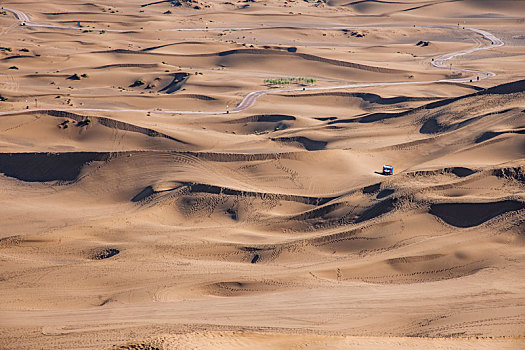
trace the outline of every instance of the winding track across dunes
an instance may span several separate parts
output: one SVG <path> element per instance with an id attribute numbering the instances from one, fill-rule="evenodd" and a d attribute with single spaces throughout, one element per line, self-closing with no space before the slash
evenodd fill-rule
<path id="1" fill-rule="evenodd" d="M 20 25 L 30 27 L 48 28 L 53 29 L 76 30 L 83 30 L 83 28 L 79 27 L 64 26 L 60 26 L 45 24 L 36 23 L 31 20 L 30 16 L 23 12 L 19 10 L 7 8 L 1 8 L 4 10 L 10 12 L 20 21 Z M 94 29 L 95 31 L 114 32 L 118 32 L 122 33 L 127 31 L 120 30 L 116 30 L 104 29 L 105 30 L 98 29 Z"/>
<path id="2" fill-rule="evenodd" d="M 377 82 L 371 83 L 359 83 L 319 87 L 312 87 L 281 89 L 263 90 L 255 91 L 246 95 L 236 108 L 230 111 L 193 111 L 157 110 L 125 109 L 74 108 L 61 108 L 55 110 L 68 111 L 114 112 L 134 112 L 164 114 L 218 114 L 237 113 L 245 110 L 253 106 L 256 101 L 260 96 L 271 93 L 278 93 L 323 90 L 345 89 L 366 87 L 383 86 L 406 85 L 423 84 L 445 82 L 470 82 L 475 75 L 479 80 L 495 76 L 496 73 L 457 68 L 453 71 L 465 72 L 473 75 L 465 78 L 447 79 L 428 81 Z M 450 69 L 445 63 L 453 58 L 472 53 L 477 51 L 490 49 L 504 45 L 504 42 L 491 33 L 486 31 L 474 28 L 464 28 L 480 35 L 485 39 L 491 41 L 490 45 L 460 51 L 446 54 L 438 57 L 431 62 L 434 67 L 442 69 Z M 79 28 L 73 27 L 65 27 L 32 22 L 29 16 L 21 11 L 13 9 L 3 8 L 8 11 L 14 14 L 21 24 L 30 27 L 42 27 L 46 28 L 79 30 Z M 194 31 L 231 30 L 238 31 L 243 30 L 262 29 L 253 27 L 254 28 L 192 28 L 170 29 L 174 31 Z M 371 26 L 335 26 L 303 27 L 299 26 L 294 28 L 325 29 L 344 29 L 375 28 Z M 25 113 L 29 111 L 41 111 L 46 109 L 28 109 L 19 111 L 0 112 L 0 115 L 17 114 Z M 460 27 L 454 26 L 420 26 L 427 28 L 442 28 L 457 29 Z M 278 28 L 280 27 L 264 27 L 264 29 Z M 112 32 L 125 32 L 117 30 L 109 30 Z"/>
<path id="3" fill-rule="evenodd" d="M 504 42 L 495 36 L 493 34 L 483 30 L 472 28 L 465 28 L 479 34 L 483 36 L 487 40 L 491 41 L 491 45 L 487 46 L 474 48 L 453 53 L 446 54 L 439 57 L 432 62 L 433 66 L 438 68 L 447 69 L 444 62 L 454 58 L 463 55 L 469 54 L 477 51 L 489 49 L 496 47 L 503 46 Z M 473 70 L 456 68 L 453 70 L 474 74 L 480 74 L 480 79 L 488 78 L 495 76 L 495 73 L 489 72 L 484 72 Z M 463 81 L 469 80 L 471 78 L 464 78 Z M 452 81 L 458 81 L 456 78 Z"/>

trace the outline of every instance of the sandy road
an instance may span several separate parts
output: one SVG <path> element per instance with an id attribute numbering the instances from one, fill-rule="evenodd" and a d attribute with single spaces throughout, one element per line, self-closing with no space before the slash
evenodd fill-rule
<path id="1" fill-rule="evenodd" d="M 131 112 L 165 114 L 205 114 L 209 115 L 235 113 L 241 112 L 253 106 L 260 96 L 271 93 L 279 93 L 326 90 L 346 89 L 367 87 L 423 84 L 447 82 L 459 82 L 464 83 L 489 78 L 495 76 L 495 73 L 467 69 L 455 68 L 446 65 L 446 62 L 454 58 L 482 50 L 487 50 L 504 45 L 504 42 L 491 33 L 480 29 L 455 26 L 419 26 L 426 28 L 444 28 L 462 30 L 468 30 L 480 35 L 485 39 L 492 43 L 488 45 L 442 55 L 432 60 L 431 65 L 437 68 L 456 71 L 470 74 L 470 77 L 462 78 L 448 79 L 425 81 L 381 82 L 367 83 L 358 83 L 319 87 L 306 87 L 282 89 L 262 90 L 252 92 L 246 95 L 240 103 L 232 110 L 216 111 L 188 111 L 166 110 L 136 109 L 111 109 L 89 108 L 53 108 L 56 110 L 66 111 L 103 112 Z M 13 13 L 20 23 L 28 27 L 40 27 L 56 29 L 77 30 L 82 29 L 75 27 L 67 27 L 36 23 L 31 21 L 30 17 L 22 11 L 14 9 L 2 8 L 5 10 Z M 169 29 L 172 31 L 221 31 L 228 30 L 235 31 L 282 28 L 279 26 L 269 26 L 265 27 L 199 28 L 189 28 Z M 384 26 L 292 26 L 286 28 L 305 29 L 318 29 L 320 30 L 337 29 L 381 28 L 390 26 L 386 25 Z M 42 111 L 47 109 L 40 109 L 36 108 L 17 111 L 1 112 L 0 115 L 21 114 L 30 111 Z M 126 32 L 117 30 L 106 30 L 110 32 Z"/>
<path id="2" fill-rule="evenodd" d="M 438 68 L 445 69 L 450 69 L 445 66 L 445 62 L 456 57 L 468 54 L 482 50 L 492 49 L 491 48 L 503 46 L 504 42 L 495 36 L 493 34 L 483 30 L 472 28 L 465 28 L 466 30 L 470 30 L 482 36 L 491 42 L 491 45 L 474 48 L 453 53 L 446 54 L 439 57 L 431 62 L 433 66 Z M 495 76 L 495 73 L 464 69 L 458 68 L 454 68 L 455 72 L 456 71 L 464 72 L 474 74 L 478 74 L 479 79 L 489 78 Z M 470 81 L 471 78 L 463 78 L 462 81 L 465 82 Z M 454 79 L 450 81 L 458 81 L 458 79 Z"/>
<path id="3" fill-rule="evenodd" d="M 63 26 L 59 26 L 46 24 L 36 23 L 31 20 L 30 16 L 23 12 L 19 10 L 8 8 L 3 7 L 2 9 L 13 14 L 19 21 L 22 26 L 30 27 L 45 28 L 53 29 L 74 30 L 83 30 L 86 29 L 81 27 Z M 100 29 L 89 29 L 102 32 L 113 32 L 122 33 L 127 32 L 122 30 Z"/>
<path id="4" fill-rule="evenodd" d="M 13 13 L 17 19 L 22 23 L 20 24 L 30 23 L 28 24 L 32 23 L 28 15 L 21 11 L 13 9 L 3 8 L 3 10 Z"/>
<path id="5" fill-rule="evenodd" d="M 232 112 L 240 112 L 250 107 L 254 104 L 258 97 L 268 93 L 277 93 L 290 92 L 320 90 L 343 89 L 364 87 L 385 86 L 402 85 L 445 82 L 471 82 L 479 77 L 479 80 L 495 76 L 496 73 L 457 68 L 452 70 L 472 74 L 472 76 L 464 78 L 448 79 L 429 81 L 420 81 L 388 82 L 368 83 L 348 84 L 335 86 L 321 87 L 313 87 L 271 90 L 263 90 L 249 93 Z M 495 47 L 503 46 L 504 42 L 489 32 L 473 28 L 465 28 L 465 30 L 469 30 L 481 35 L 485 39 L 491 41 L 490 45 L 475 48 L 446 54 L 438 57 L 431 62 L 434 67 L 442 69 L 451 69 L 446 66 L 446 62 L 456 57 L 472 53 L 478 51 L 491 49 Z M 458 27 L 452 26 L 445 26 L 435 27 L 427 26 L 433 28 L 450 28 L 455 29 Z M 344 27 L 354 29 L 363 27 Z M 477 77 L 473 78 L 474 74 Z"/>

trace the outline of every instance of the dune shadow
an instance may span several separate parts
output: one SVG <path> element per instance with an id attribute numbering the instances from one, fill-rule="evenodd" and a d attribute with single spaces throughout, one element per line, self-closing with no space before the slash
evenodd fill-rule
<path id="1" fill-rule="evenodd" d="M 477 226 L 495 217 L 508 212 L 521 210 L 525 208 L 525 203 L 514 200 L 503 200 L 503 201 L 483 203 L 442 203 L 432 204 L 430 208 L 429 213 L 438 217 L 448 224 L 454 226 L 463 228 Z"/>

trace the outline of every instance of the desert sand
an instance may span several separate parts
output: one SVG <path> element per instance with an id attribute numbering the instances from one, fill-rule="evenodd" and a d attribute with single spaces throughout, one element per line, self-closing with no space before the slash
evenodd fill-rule
<path id="1" fill-rule="evenodd" d="M 8 0 L 1 3 L 0 17 L 0 349 L 525 349 L 525 30 L 525 7 L 522 1 L 245 0 L 241 1 L 194 0 L 93 2 Z M 381 173 L 385 163 L 395 166 L 392 177 Z"/>

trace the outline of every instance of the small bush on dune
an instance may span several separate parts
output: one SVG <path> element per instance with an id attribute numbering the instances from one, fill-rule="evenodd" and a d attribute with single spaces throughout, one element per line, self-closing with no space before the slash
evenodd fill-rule
<path id="1" fill-rule="evenodd" d="M 82 120 L 78 122 L 77 121 L 77 126 L 80 127 L 87 126 L 91 123 L 91 119 L 90 118 L 86 118 Z"/>
<path id="2" fill-rule="evenodd" d="M 142 80 L 140 79 L 138 80 L 136 80 L 132 85 L 131 83 L 130 87 L 136 87 L 144 85 L 146 83 Z"/>
<path id="3" fill-rule="evenodd" d="M 72 80 L 79 80 L 82 78 L 76 73 L 72 75 L 67 78 L 67 79 Z"/>

